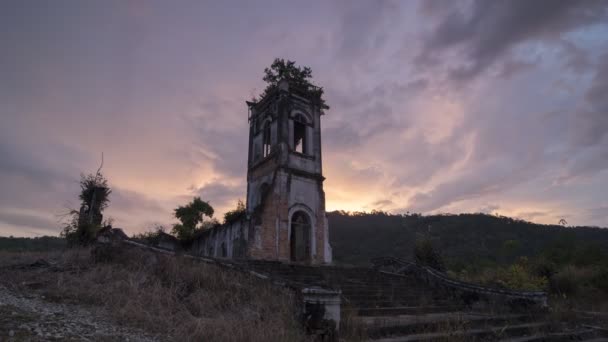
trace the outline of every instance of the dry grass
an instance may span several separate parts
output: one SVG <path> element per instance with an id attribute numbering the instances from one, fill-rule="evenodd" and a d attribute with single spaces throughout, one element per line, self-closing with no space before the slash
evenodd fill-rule
<path id="1" fill-rule="evenodd" d="M 358 319 L 358 310 L 351 305 L 346 302 L 342 302 L 341 318 L 340 327 L 340 337 L 346 341 L 356 342 L 368 340 L 368 335 L 366 330 L 366 326 Z"/>
<path id="2" fill-rule="evenodd" d="M 94 262 L 89 249 L 81 249 L 55 253 L 4 253 L 0 256 L 1 266 L 30 263 L 40 258 L 56 263 L 62 271 L 55 271 L 51 268 L 33 269 L 15 269 L 3 268 L 0 282 L 9 288 L 19 291 L 41 291 L 47 299 L 65 302 L 73 302 L 105 307 L 116 322 L 136 327 L 172 340 L 189 341 L 302 341 L 306 339 L 298 322 L 293 297 L 289 291 L 278 288 L 256 278 L 189 259 L 154 254 L 137 250 L 116 249 L 103 251 L 105 262 Z"/>

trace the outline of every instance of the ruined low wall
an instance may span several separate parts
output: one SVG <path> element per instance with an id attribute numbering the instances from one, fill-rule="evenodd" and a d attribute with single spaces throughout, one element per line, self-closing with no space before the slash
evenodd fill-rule
<path id="1" fill-rule="evenodd" d="M 523 291 L 490 287 L 468 283 L 450 278 L 442 272 L 415 263 L 392 257 L 373 258 L 372 262 L 376 268 L 382 271 L 399 274 L 411 274 L 422 280 L 431 287 L 446 291 L 470 304 L 474 302 L 500 303 L 520 308 L 535 307 L 541 309 L 547 308 L 547 296 L 546 292 L 540 291 Z"/>
<path id="2" fill-rule="evenodd" d="M 249 239 L 250 221 L 245 218 L 227 224 L 215 227 L 200 233 L 194 240 L 189 249 L 191 254 L 199 256 L 208 256 L 208 257 L 237 259 L 246 257 L 249 243 Z"/>

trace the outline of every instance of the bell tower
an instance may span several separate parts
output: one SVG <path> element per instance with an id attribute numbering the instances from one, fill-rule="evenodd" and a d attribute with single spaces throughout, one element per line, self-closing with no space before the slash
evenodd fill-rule
<path id="1" fill-rule="evenodd" d="M 320 118 L 324 114 L 320 94 L 305 90 L 285 80 L 281 80 L 276 87 L 258 102 L 247 102 L 249 109 L 249 139 L 247 185 L 247 213 L 251 220 L 252 233 L 249 257 L 257 259 L 264 259 L 316 264 L 321 263 L 332 263 L 332 254 L 329 242 L 328 225 L 325 210 L 325 198 L 323 186 Z"/>

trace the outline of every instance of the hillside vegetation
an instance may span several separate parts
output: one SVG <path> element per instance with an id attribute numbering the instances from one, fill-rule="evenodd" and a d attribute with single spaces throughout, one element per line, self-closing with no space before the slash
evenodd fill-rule
<path id="1" fill-rule="evenodd" d="M 471 264 L 509 264 L 523 256 L 530 257 L 546 254 L 560 262 L 591 263 L 597 261 L 607 261 L 608 253 L 608 229 L 593 227 L 564 227 L 556 225 L 542 225 L 506 217 L 481 214 L 440 215 L 422 216 L 417 214 L 407 215 L 393 215 L 382 212 L 362 213 L 349 213 L 341 211 L 327 213 L 330 227 L 330 238 L 336 262 L 365 265 L 371 258 L 390 255 L 412 260 L 415 242 L 422 237 L 430 239 L 443 256 L 450 269 L 460 269 Z"/>
<path id="2" fill-rule="evenodd" d="M 440 215 L 422 216 L 417 214 L 391 215 L 383 212 L 361 213 L 351 213 L 336 211 L 328 213 L 330 240 L 333 248 L 334 260 L 337 264 L 350 264 L 369 265 L 371 258 L 382 256 L 395 256 L 410 260 L 414 260 L 414 252 L 418 242 L 429 255 L 438 255 L 437 264 L 451 276 L 462 280 L 494 286 L 530 290 L 535 289 L 546 290 L 560 298 L 575 298 L 578 305 L 586 302 L 592 305 L 608 302 L 608 229 L 593 227 L 567 227 L 556 225 L 542 225 L 506 217 L 481 214 Z M 41 251 L 65 248 L 65 240 L 51 237 L 33 238 L 0 238 L 0 250 L 18 251 L 23 250 Z M 604 307 L 608 310 L 608 304 L 600 304 Z M 607 300 L 595 300 L 602 297 Z"/>
<path id="3" fill-rule="evenodd" d="M 0 237 L 0 251 L 50 251 L 64 249 L 66 246 L 66 241 L 64 238 L 49 236 L 45 236 L 32 238 L 18 237 Z"/>
<path id="4" fill-rule="evenodd" d="M 481 214 L 437 215 L 430 216 L 412 215 L 392 215 L 382 212 L 360 213 L 332 212 L 328 214 L 330 237 L 336 263 L 351 264 L 369 264 L 371 258 L 382 256 L 397 256 L 408 260 L 419 259 L 420 251 L 431 257 L 428 266 L 440 265 L 451 277 L 474 283 L 497 287 L 527 290 L 541 290 L 548 291 L 556 305 L 583 310 L 608 312 L 608 229 L 593 227 L 566 227 L 555 225 L 541 225 L 515 219 Z"/>

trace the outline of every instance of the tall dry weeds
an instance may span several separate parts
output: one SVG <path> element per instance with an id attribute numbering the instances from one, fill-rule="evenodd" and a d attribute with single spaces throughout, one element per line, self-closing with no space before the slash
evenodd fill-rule
<path id="1" fill-rule="evenodd" d="M 105 251 L 105 262 L 94 262 L 89 251 L 81 249 L 46 255 L 35 255 L 24 254 L 10 257 L 4 264 L 27 262 L 41 258 L 50 259 L 55 267 L 35 270 L 4 268 L 0 282 L 17 290 L 31 290 L 32 284 L 50 300 L 81 303 L 104 307 L 117 322 L 140 328 L 171 340 L 190 341 L 306 341 L 296 315 L 293 295 L 287 290 L 275 287 L 265 281 L 216 266 L 181 257 L 173 257 L 136 250 L 117 249 Z"/>

